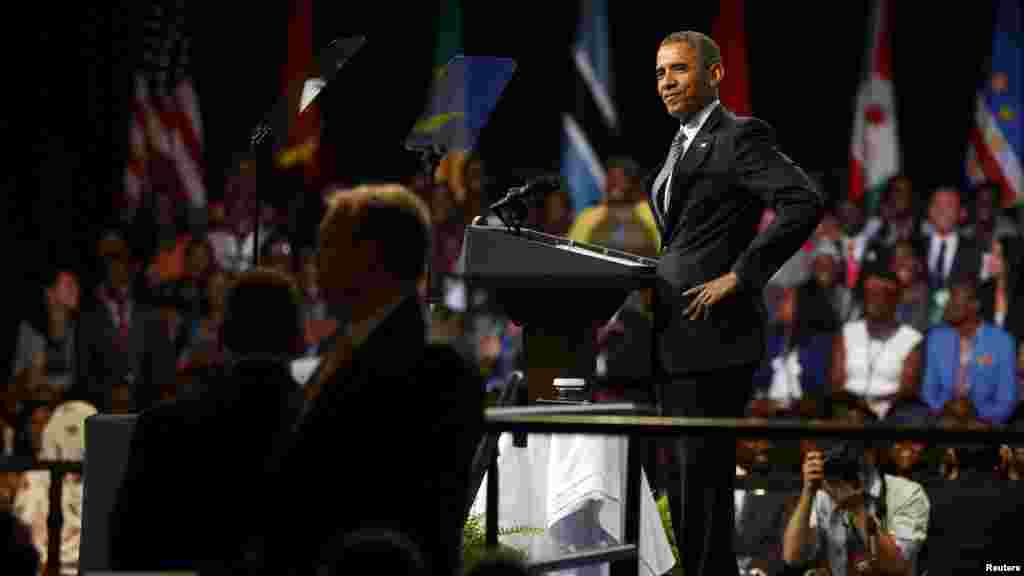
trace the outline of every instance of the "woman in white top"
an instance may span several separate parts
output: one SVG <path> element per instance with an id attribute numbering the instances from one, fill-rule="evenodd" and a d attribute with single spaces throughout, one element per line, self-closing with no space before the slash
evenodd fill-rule
<path id="1" fill-rule="evenodd" d="M 920 348 L 923 337 L 919 331 L 897 320 L 896 311 L 901 298 L 899 283 L 889 261 L 889 254 L 883 249 L 876 248 L 867 251 L 861 277 L 865 319 L 845 324 L 835 339 L 830 377 L 834 400 L 840 401 L 838 408 L 851 408 L 868 412 L 880 420 L 926 418 L 927 410 L 918 399 L 922 352 Z"/>

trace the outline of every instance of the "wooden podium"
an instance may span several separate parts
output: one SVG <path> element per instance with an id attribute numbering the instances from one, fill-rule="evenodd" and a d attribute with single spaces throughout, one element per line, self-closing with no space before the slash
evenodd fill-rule
<path id="1" fill-rule="evenodd" d="M 464 241 L 465 259 L 465 279 L 470 295 L 479 287 L 486 291 L 492 304 L 524 329 L 525 368 L 529 402 L 557 397 L 552 383 L 556 377 L 592 379 L 596 361 L 595 336 L 597 328 L 609 320 L 633 290 L 655 286 L 657 260 L 594 245 L 580 243 L 525 228 L 514 231 L 502 226 L 474 225 L 466 229 Z"/>

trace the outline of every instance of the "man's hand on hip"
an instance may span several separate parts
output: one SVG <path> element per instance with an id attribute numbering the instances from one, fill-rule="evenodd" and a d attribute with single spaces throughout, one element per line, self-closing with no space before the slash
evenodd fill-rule
<path id="1" fill-rule="evenodd" d="M 683 292 L 683 296 L 695 295 L 690 304 L 684 312 L 684 316 L 691 320 L 696 320 L 702 317 L 707 320 L 711 311 L 711 306 L 737 290 L 739 282 L 736 272 L 730 272 L 718 278 L 690 289 Z"/>

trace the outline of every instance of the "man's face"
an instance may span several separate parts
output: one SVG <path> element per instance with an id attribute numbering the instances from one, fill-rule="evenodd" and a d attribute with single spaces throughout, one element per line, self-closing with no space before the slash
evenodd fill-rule
<path id="1" fill-rule="evenodd" d="M 673 42 L 660 47 L 657 53 L 656 68 L 657 90 L 665 105 L 668 113 L 679 120 L 685 120 L 708 104 L 724 72 L 721 64 L 714 64 L 706 69 L 701 63 L 700 55 L 697 49 L 693 48 L 686 42 Z"/>
<path id="2" fill-rule="evenodd" d="M 887 219 L 894 219 L 907 215 L 911 211 L 912 205 L 912 196 L 913 194 L 912 185 L 909 179 L 902 177 L 896 179 L 892 182 L 886 204 L 883 208 Z"/>
<path id="3" fill-rule="evenodd" d="M 864 296 L 865 316 L 873 320 L 890 320 L 895 311 L 896 303 L 899 293 L 899 285 L 892 281 L 878 276 L 870 276 L 864 282 Z"/>
<path id="4" fill-rule="evenodd" d="M 931 204 L 929 208 L 929 220 L 939 233 L 946 234 L 952 231 L 959 218 L 960 207 L 959 196 L 957 193 L 949 190 L 943 190 L 938 192 L 933 196 Z"/>
<path id="5" fill-rule="evenodd" d="M 613 167 L 608 170 L 606 178 L 606 197 L 609 204 L 618 204 L 627 202 L 629 198 L 630 186 L 629 178 L 621 167 Z"/>
<path id="6" fill-rule="evenodd" d="M 822 254 L 815 257 L 813 264 L 813 273 L 816 281 L 820 287 L 827 289 L 831 288 L 836 284 L 837 264 L 833 257 L 825 254 Z"/>
<path id="7" fill-rule="evenodd" d="M 480 194 L 483 189 L 483 166 L 482 161 L 475 159 L 469 161 L 465 168 L 465 186 L 470 193 Z"/>
<path id="8" fill-rule="evenodd" d="M 949 300 L 944 311 L 944 317 L 945 321 L 954 326 L 973 319 L 976 314 L 976 308 L 973 290 L 969 286 L 956 285 L 951 288 Z"/>
<path id="9" fill-rule="evenodd" d="M 856 498 L 863 494 L 862 486 L 860 482 L 853 482 L 848 480 L 826 477 L 822 483 L 822 487 L 829 495 L 835 503 L 836 509 L 845 509 L 849 507 Z"/>
<path id="10" fill-rule="evenodd" d="M 772 444 L 770 440 L 764 439 L 739 439 L 737 442 L 737 463 L 745 468 L 751 469 L 758 468 L 765 468 L 770 465 L 770 461 L 769 457 Z"/>
<path id="11" fill-rule="evenodd" d="M 916 280 L 917 276 L 917 263 L 916 258 L 911 249 L 898 244 L 894 249 L 891 263 L 892 271 L 896 274 L 900 284 L 904 288 L 912 286 Z"/>
<path id="12" fill-rule="evenodd" d="M 846 234 L 852 236 L 858 234 L 864 226 L 864 213 L 858 205 L 849 201 L 845 201 L 840 206 L 838 212 L 839 219 Z"/>
<path id="13" fill-rule="evenodd" d="M 77 310 L 80 300 L 80 288 L 77 279 L 73 274 L 66 272 L 61 272 L 57 277 L 53 290 L 53 296 L 56 301 L 70 310 Z"/>
<path id="14" fill-rule="evenodd" d="M 893 443 L 889 455 L 891 461 L 896 467 L 900 471 L 905 473 L 913 470 L 920 462 L 925 445 L 922 443 L 904 440 Z"/>

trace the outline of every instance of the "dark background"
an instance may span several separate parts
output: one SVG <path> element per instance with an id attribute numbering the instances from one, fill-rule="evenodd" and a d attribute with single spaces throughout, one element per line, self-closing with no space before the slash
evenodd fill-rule
<path id="1" fill-rule="evenodd" d="M 110 198 L 121 185 L 127 141 L 131 76 L 141 58 L 141 21 L 147 2 L 127 2 L 99 7 L 76 4 L 59 10 L 42 3 L 28 5 L 18 19 L 8 19 L 4 130 L 8 142 L 0 207 L 9 218 L 3 234 L 12 256 L 8 301 L 20 301 L 41 263 L 64 261 L 80 269 L 87 267 L 95 236 L 109 215 Z M 781 9 L 778 3 L 748 2 L 746 19 L 753 112 L 776 127 L 782 149 L 810 171 L 845 173 L 852 122 L 852 105 L 862 70 L 868 9 L 867 2 L 806 3 Z M 381 178 L 395 161 L 404 171 L 416 165 L 397 145 L 420 110 L 432 63 L 437 7 L 429 3 L 315 1 L 314 46 L 349 33 L 366 33 L 370 42 L 325 94 L 325 137 L 339 146 L 343 172 Z M 960 182 L 972 97 L 986 70 L 985 60 L 991 47 L 992 7 L 989 2 L 943 5 L 896 2 L 892 41 L 899 128 L 905 170 L 917 181 L 919 194 L 940 183 Z M 465 53 L 514 57 L 519 66 L 478 146 L 501 184 L 516 184 L 523 173 L 558 169 L 561 137 L 560 114 L 575 107 L 575 73 L 569 54 L 577 19 L 575 2 L 467 2 L 462 11 Z M 203 119 L 209 196 L 220 197 L 227 160 L 245 146 L 250 129 L 277 98 L 286 42 L 286 2 L 229 3 L 188 1 L 188 25 L 194 37 L 193 72 Z M 652 71 L 658 42 L 669 32 L 689 28 L 709 32 L 718 2 L 676 3 L 678 8 L 616 0 L 610 5 L 613 93 L 623 127 L 614 151 L 632 154 L 649 168 L 661 159 L 674 128 L 656 96 Z M 832 194 L 841 190 L 841 178 L 826 179 Z M 12 322 L 23 308 L 16 305 L 7 311 Z"/>

